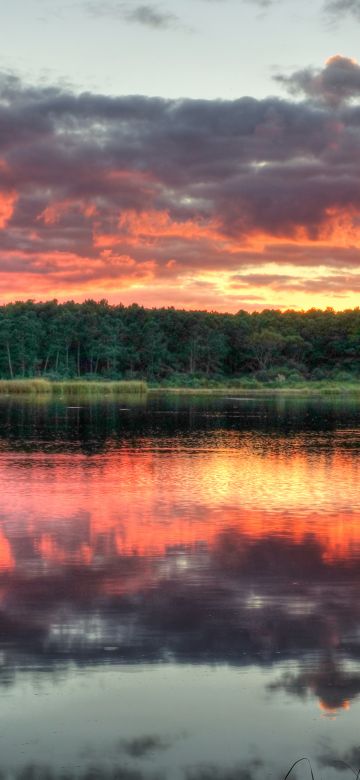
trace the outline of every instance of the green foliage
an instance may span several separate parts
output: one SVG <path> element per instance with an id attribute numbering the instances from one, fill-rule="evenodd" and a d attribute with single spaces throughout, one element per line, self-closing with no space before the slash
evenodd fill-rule
<path id="1" fill-rule="evenodd" d="M 97 392 L 97 382 L 106 382 L 105 392 L 119 392 L 112 382 L 147 381 L 155 386 L 199 388 L 223 385 L 247 388 L 293 386 L 306 382 L 335 382 L 346 383 L 360 379 L 360 309 L 341 312 L 313 310 L 305 312 L 268 310 L 252 313 L 241 311 L 234 315 L 210 312 L 177 310 L 173 308 L 147 309 L 135 304 L 127 307 L 110 305 L 104 300 L 97 302 L 89 300 L 80 305 L 72 301 L 62 304 L 52 301 L 43 303 L 19 302 L 0 307 L 0 380 L 14 379 L 23 383 L 27 380 L 49 381 L 54 392 L 66 392 L 80 392 L 80 381 L 86 393 Z M 12 392 L 24 392 L 25 384 L 19 384 L 20 389 Z M 27 392 L 38 392 L 31 383 Z M 43 383 L 41 392 L 48 392 Z"/>

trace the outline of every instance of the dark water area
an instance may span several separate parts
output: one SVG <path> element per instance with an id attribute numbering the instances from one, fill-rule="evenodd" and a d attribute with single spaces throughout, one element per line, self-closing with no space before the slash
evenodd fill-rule
<path id="1" fill-rule="evenodd" d="M 360 767 L 360 403 L 352 398 L 158 396 L 140 400 L 97 403 L 0 400 L 0 772 L 2 776 L 27 779 L 78 778 L 220 780 L 282 778 L 295 759 L 308 755 L 318 778 L 350 777 Z M 296 778 L 310 777 L 308 767 L 299 765 Z"/>

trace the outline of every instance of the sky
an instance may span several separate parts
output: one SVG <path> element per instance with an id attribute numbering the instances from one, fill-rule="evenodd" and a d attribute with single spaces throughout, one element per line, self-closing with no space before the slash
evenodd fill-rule
<path id="1" fill-rule="evenodd" d="M 101 0 L 14 0 L 0 5 L 2 48 L 0 58 L 0 301 L 104 298 L 117 303 L 226 311 L 326 307 L 344 309 L 360 305 L 360 75 L 359 54 L 360 0 Z"/>

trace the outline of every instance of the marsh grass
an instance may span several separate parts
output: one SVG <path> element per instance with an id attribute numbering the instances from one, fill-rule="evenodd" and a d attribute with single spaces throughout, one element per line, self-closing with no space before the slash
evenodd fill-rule
<path id="1" fill-rule="evenodd" d="M 29 394 L 46 394 L 51 393 L 51 383 L 44 379 L 22 379 L 6 380 L 2 379 L 0 382 L 0 394 L 12 394 L 16 395 Z"/>
<path id="2" fill-rule="evenodd" d="M 307 381 L 296 383 L 263 383 L 235 382 L 220 384 L 215 386 L 187 387 L 172 387 L 159 385 L 155 387 L 151 387 L 150 391 L 155 393 L 160 392 L 168 394 L 217 396 L 232 393 L 245 392 L 249 395 L 279 395 L 283 394 L 292 395 L 333 395 L 338 396 L 351 394 L 360 395 L 360 381 L 338 382 L 324 380 L 322 381 Z"/>
<path id="3" fill-rule="evenodd" d="M 99 381 L 75 380 L 51 381 L 44 379 L 15 379 L 13 380 L 0 380 L 0 395 L 34 395 L 79 396 L 77 395 L 88 396 L 143 395 L 147 393 L 147 384 L 143 381 Z"/>
<path id="4" fill-rule="evenodd" d="M 60 382 L 56 382 L 50 383 L 53 393 L 59 395 L 122 395 L 144 395 L 147 391 L 147 382 L 134 380 L 132 381 L 109 381 L 107 382 L 87 380 L 67 380 Z"/>
<path id="5" fill-rule="evenodd" d="M 156 393 L 187 395 L 202 395 L 213 396 L 239 392 L 245 392 L 250 395 L 272 395 L 277 394 L 310 395 L 338 395 L 360 394 L 360 382 L 353 381 L 337 382 L 326 380 L 295 383 L 265 383 L 242 381 L 240 380 L 195 387 L 156 385 L 149 388 L 148 384 L 144 381 L 138 380 L 117 380 L 112 381 L 90 380 L 51 380 L 43 378 L 31 378 L 27 379 L 0 379 L 0 395 L 49 396 L 63 397 L 67 396 L 100 397 L 129 396 L 140 397 L 145 395 L 149 392 Z"/>

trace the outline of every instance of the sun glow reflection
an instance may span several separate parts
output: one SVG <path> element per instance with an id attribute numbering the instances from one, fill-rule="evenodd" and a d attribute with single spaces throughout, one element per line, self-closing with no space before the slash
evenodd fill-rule
<path id="1" fill-rule="evenodd" d="M 171 547 L 205 544 L 211 547 L 223 528 L 233 528 L 252 541 L 267 536 L 286 538 L 298 544 L 310 536 L 321 545 L 324 560 L 345 559 L 360 543 L 360 506 L 353 503 L 353 486 L 359 483 L 360 463 L 343 453 L 316 455 L 316 479 L 314 479 L 314 456 L 295 450 L 290 458 L 281 452 L 261 451 L 261 439 L 251 445 L 245 434 L 239 450 L 234 435 L 232 448 L 222 449 L 220 437 L 212 450 L 195 456 L 185 451 L 175 457 L 164 451 L 118 452 L 88 460 L 80 455 L 34 455 L 30 472 L 24 455 L 14 453 L 10 461 L 2 454 L 0 464 L 1 515 L 6 518 L 0 543 L 2 568 L 11 567 L 13 558 L 7 529 L 20 518 L 24 533 L 35 535 L 37 549 L 44 560 L 65 564 L 68 557 L 86 563 L 93 561 L 101 544 L 102 556 L 162 553 Z M 74 539 L 70 550 L 67 539 L 70 534 Z"/>

